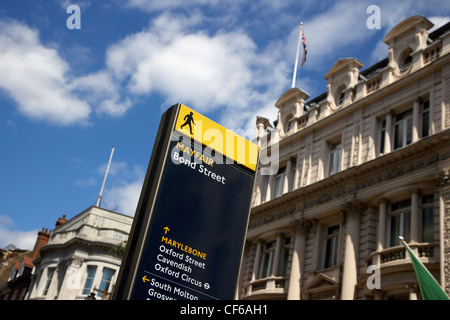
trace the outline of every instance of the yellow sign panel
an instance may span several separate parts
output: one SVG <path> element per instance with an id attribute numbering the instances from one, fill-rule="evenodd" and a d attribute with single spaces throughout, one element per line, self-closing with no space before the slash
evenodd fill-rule
<path id="1" fill-rule="evenodd" d="M 188 107 L 181 105 L 174 130 L 181 132 L 206 146 L 212 150 L 220 153 L 242 165 L 254 171 L 255 171 L 258 159 L 258 146 L 228 129 L 218 124 Z"/>

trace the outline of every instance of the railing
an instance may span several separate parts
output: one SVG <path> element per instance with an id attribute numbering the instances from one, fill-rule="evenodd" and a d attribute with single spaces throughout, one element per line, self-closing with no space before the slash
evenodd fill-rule
<path id="1" fill-rule="evenodd" d="M 382 266 L 387 263 L 397 261 L 401 264 L 407 256 L 405 246 L 396 246 L 377 251 L 371 254 L 366 260 L 368 266 L 373 264 Z M 420 258 L 435 258 L 435 251 L 438 244 L 423 243 L 419 244 L 411 244 L 410 246 L 413 252 Z"/>
<path id="2" fill-rule="evenodd" d="M 399 247 L 394 247 L 384 250 L 380 253 L 380 259 L 381 263 L 384 263 L 405 258 L 405 248 L 406 247 L 403 246 Z"/>
<path id="3" fill-rule="evenodd" d="M 442 49 L 442 43 L 440 42 L 435 45 L 433 45 L 424 50 L 423 55 L 424 62 L 425 64 L 430 62 L 434 60 L 439 57 Z"/>
<path id="4" fill-rule="evenodd" d="M 286 286 L 287 278 L 281 277 L 270 277 L 268 278 L 258 279 L 251 282 L 247 284 L 246 291 L 246 297 L 258 294 L 282 294 L 286 293 L 285 286 Z"/>
<path id="5" fill-rule="evenodd" d="M 367 80 L 366 85 L 366 90 L 367 94 L 368 94 L 379 89 L 381 85 L 382 79 L 382 78 L 381 74 L 369 80 Z"/>

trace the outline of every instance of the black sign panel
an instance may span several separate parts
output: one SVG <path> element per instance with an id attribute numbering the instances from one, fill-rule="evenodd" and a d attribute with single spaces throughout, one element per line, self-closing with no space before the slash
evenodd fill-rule
<path id="1" fill-rule="evenodd" d="M 141 236 L 131 233 L 126 257 L 118 281 L 116 299 L 146 300 L 174 300 L 186 299 L 191 300 L 234 299 L 247 226 L 255 172 L 247 167 L 239 164 L 219 153 L 208 154 L 205 150 L 205 145 L 178 131 L 174 131 L 171 135 L 159 175 L 153 175 L 158 185 L 148 219 L 138 219 L 136 223 L 141 223 L 141 226 L 133 225 L 133 231 L 141 230 Z M 138 207 L 141 211 L 148 207 L 141 203 Z M 141 195 L 140 203 L 146 199 Z M 222 158 L 226 161 L 216 161 Z"/>

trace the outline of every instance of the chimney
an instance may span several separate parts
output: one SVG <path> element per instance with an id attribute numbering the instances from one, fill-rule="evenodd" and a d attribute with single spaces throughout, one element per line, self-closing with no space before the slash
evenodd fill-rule
<path id="1" fill-rule="evenodd" d="M 66 215 L 61 216 L 63 217 L 58 218 L 57 222 L 56 223 L 56 227 L 57 227 L 67 222 L 68 220 L 67 218 L 66 220 Z"/>
<path id="2" fill-rule="evenodd" d="M 42 228 L 42 230 L 38 232 L 38 236 L 34 247 L 33 252 L 31 259 L 34 260 L 38 255 L 41 248 L 47 244 L 50 236 L 50 232 L 48 229 Z"/>

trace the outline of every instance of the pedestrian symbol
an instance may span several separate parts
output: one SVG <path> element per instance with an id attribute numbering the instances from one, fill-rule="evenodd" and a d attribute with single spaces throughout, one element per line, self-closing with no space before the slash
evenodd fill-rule
<path id="1" fill-rule="evenodd" d="M 191 136 L 193 134 L 192 129 L 191 122 L 195 125 L 196 125 L 193 118 L 193 112 L 190 112 L 190 114 L 186 115 L 183 120 L 185 120 L 184 124 L 182 124 L 180 128 L 182 129 L 185 125 L 189 125 L 190 132 Z"/>

